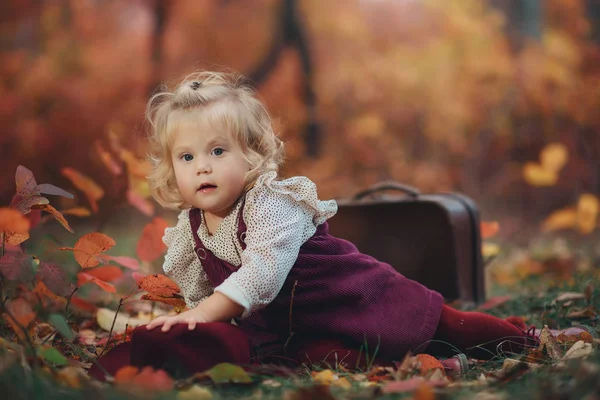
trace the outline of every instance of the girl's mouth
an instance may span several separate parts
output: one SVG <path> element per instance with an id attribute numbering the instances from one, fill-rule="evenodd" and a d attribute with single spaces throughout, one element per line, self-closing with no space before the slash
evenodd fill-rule
<path id="1" fill-rule="evenodd" d="M 208 184 L 203 184 L 199 187 L 198 191 L 202 192 L 203 193 L 209 193 L 215 190 L 217 187 L 216 185 Z"/>

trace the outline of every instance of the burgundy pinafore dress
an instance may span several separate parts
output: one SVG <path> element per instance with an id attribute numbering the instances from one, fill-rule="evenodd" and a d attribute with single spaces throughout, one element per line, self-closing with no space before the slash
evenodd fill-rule
<path id="1" fill-rule="evenodd" d="M 359 252 L 352 243 L 329 234 L 327 221 L 317 227 L 316 233 L 301 246 L 297 260 L 288 275 L 282 288 L 274 300 L 265 307 L 252 313 L 248 317 L 236 319 L 236 323 L 249 337 L 255 360 L 272 355 L 283 355 L 290 338 L 333 338 L 344 341 L 347 346 L 357 348 L 366 344 L 370 350 L 378 347 L 378 356 L 389 359 L 401 359 L 408 350 L 422 352 L 434 335 L 443 305 L 443 298 L 439 293 L 401 275 L 389 265 Z M 216 257 L 204 246 L 197 233 L 202 221 L 200 209 L 192 209 L 189 214 L 192 233 L 195 241 L 195 251 L 213 287 L 217 287 L 234 272 L 240 268 Z M 244 203 L 239 212 L 237 235 L 243 250 L 246 227 L 243 217 Z"/>

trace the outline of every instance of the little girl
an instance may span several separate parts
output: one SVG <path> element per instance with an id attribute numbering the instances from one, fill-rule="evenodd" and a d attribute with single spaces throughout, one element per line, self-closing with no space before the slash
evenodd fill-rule
<path id="1" fill-rule="evenodd" d="M 402 275 L 389 265 L 359 252 L 353 243 L 329 235 L 327 220 L 335 215 L 338 206 L 334 200 L 323 201 L 318 198 L 315 184 L 306 177 L 278 178 L 278 168 L 283 160 L 283 145 L 274 132 L 266 109 L 239 76 L 210 72 L 201 72 L 188 77 L 173 91 L 156 94 L 149 100 L 147 115 L 151 123 L 151 159 L 154 169 L 148 178 L 155 198 L 164 207 L 181 210 L 176 227 L 167 229 L 163 239 L 168 247 L 163 269 L 180 286 L 189 310 L 177 315 L 157 318 L 133 334 L 133 346 L 153 351 L 137 351 L 137 364 L 157 364 L 156 354 L 169 343 L 172 349 L 161 353 L 190 360 L 199 369 L 224 361 L 247 363 L 271 356 L 285 356 L 296 359 L 321 358 L 334 350 L 345 349 L 355 353 L 362 345 L 383 360 L 400 360 L 409 351 L 448 355 L 461 351 L 480 358 L 491 358 L 504 343 L 513 343 L 512 351 L 520 351 L 528 340 L 523 323 L 513 323 L 482 313 L 457 311 L 445 305 L 441 295 Z"/>

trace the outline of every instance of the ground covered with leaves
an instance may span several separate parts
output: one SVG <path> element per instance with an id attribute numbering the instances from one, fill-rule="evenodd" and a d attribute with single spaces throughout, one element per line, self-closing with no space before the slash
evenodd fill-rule
<path id="1" fill-rule="evenodd" d="M 136 254 L 124 256 L 115 251 L 116 240 L 97 231 L 74 235 L 71 225 L 82 209 L 56 210 L 42 194 L 69 197 L 69 193 L 52 185 L 37 183 L 29 170 L 20 166 L 16 173 L 17 193 L 9 207 L 0 208 L 0 231 L 2 235 L 2 252 L 0 259 L 0 393 L 11 399 L 127 398 L 202 399 L 240 398 L 255 399 L 389 399 L 393 398 L 438 399 L 466 398 L 489 399 L 526 398 L 594 399 L 600 397 L 600 355 L 598 351 L 598 312 L 600 305 L 600 249 L 590 240 L 578 240 L 576 236 L 555 236 L 536 241 L 526 249 L 487 243 L 482 252 L 488 257 L 489 301 L 480 305 L 453 303 L 454 308 L 487 312 L 500 317 L 518 316 L 542 331 L 539 347 L 532 347 L 522 354 L 501 354 L 488 361 L 468 359 L 468 369 L 460 375 L 444 367 L 439 360 L 427 355 L 409 355 L 390 366 L 369 365 L 358 372 L 340 360 L 297 367 L 220 365 L 186 379 L 175 379 L 162 370 L 125 366 L 104 383 L 91 379 L 86 372 L 104 354 L 117 344 L 128 341 L 132 327 L 146 323 L 158 315 L 176 312 L 185 306 L 177 286 L 165 276 L 149 272 L 154 262 L 159 264 L 164 251 L 160 238 L 167 222 L 159 217 L 152 218 L 135 240 Z M 580 325 L 590 326 L 590 333 L 552 336 L 547 329 L 560 329 Z M 494 223 L 483 223 L 482 228 L 484 238 L 492 237 L 499 227 Z M 68 240 L 46 228 L 51 222 L 72 235 Z M 82 187 L 90 184 L 81 176 L 72 179 Z"/>

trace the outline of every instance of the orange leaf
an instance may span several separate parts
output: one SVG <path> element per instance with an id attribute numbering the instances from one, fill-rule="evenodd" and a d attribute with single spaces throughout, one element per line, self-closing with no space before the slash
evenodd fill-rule
<path id="1" fill-rule="evenodd" d="M 152 294 L 146 294 L 141 297 L 142 300 L 157 301 L 169 305 L 173 306 L 177 310 L 183 310 L 186 306 L 185 300 L 181 296 L 177 297 L 165 297 L 159 296 Z"/>
<path id="2" fill-rule="evenodd" d="M 153 295 L 163 297 L 173 297 L 180 294 L 180 289 L 175 282 L 174 282 L 166 276 L 161 274 L 155 274 L 146 276 L 138 283 L 138 287 L 143 290 Z"/>
<path id="3" fill-rule="evenodd" d="M 104 165 L 113 175 L 117 176 L 121 174 L 122 170 L 121 166 L 116 162 L 111 153 L 105 150 L 103 146 L 99 140 L 94 141 L 94 148 L 101 160 Z"/>
<path id="4" fill-rule="evenodd" d="M 6 307 L 12 316 L 10 318 L 7 313 L 4 315 L 6 320 L 11 326 L 14 332 L 23 340 L 25 332 L 24 332 L 18 327 L 16 322 L 26 329 L 35 318 L 36 315 L 30 305 L 24 298 L 18 298 L 7 302 Z"/>
<path id="5" fill-rule="evenodd" d="M 491 237 L 497 234 L 499 230 L 499 224 L 497 221 L 485 222 L 487 221 L 482 221 L 480 225 L 481 227 L 481 234 L 483 239 L 486 239 Z"/>
<path id="6" fill-rule="evenodd" d="M 66 229 L 70 232 L 74 233 L 73 229 L 71 228 L 61 212 L 57 210 L 52 206 L 48 204 L 44 204 L 37 206 L 33 206 L 33 208 L 42 210 L 47 212 L 53 215 L 56 220 Z"/>
<path id="7" fill-rule="evenodd" d="M 5 240 L 6 244 L 12 245 L 15 246 L 20 244 L 26 240 L 30 238 L 29 233 L 21 234 L 11 232 L 7 231 L 6 233 L 5 231 Z"/>
<path id="8" fill-rule="evenodd" d="M 440 369 L 445 376 L 445 370 L 443 364 L 439 360 L 432 356 L 427 354 L 417 354 L 415 357 L 420 365 L 419 370 L 421 376 L 426 376 L 431 370 L 436 369 Z"/>
<path id="9" fill-rule="evenodd" d="M 98 265 L 101 261 L 97 258 L 101 253 L 113 247 L 116 243 L 113 239 L 108 236 L 101 233 L 96 232 L 82 236 L 75 244 L 73 250 L 74 256 L 79 265 L 84 269 Z"/>
<path id="10" fill-rule="evenodd" d="M 50 290 L 42 281 L 38 281 L 35 287 L 32 292 L 40 297 L 45 308 L 48 306 L 48 302 L 43 300 L 46 299 L 50 300 L 50 303 L 61 304 L 63 308 L 66 303 L 66 299 L 63 297 L 57 295 Z"/>
<path id="11" fill-rule="evenodd" d="M 151 262 L 157 259 L 168 249 L 162 240 L 165 230 L 168 226 L 167 222 L 164 219 L 157 217 L 144 227 L 144 228 L 137 246 L 137 254 L 140 260 Z"/>
<path id="12" fill-rule="evenodd" d="M 543 222 L 541 228 L 543 232 L 547 232 L 565 229 L 570 229 L 575 227 L 577 223 L 577 211 L 573 208 L 567 208 L 565 209 L 557 210 L 550 214 Z"/>
<path id="13" fill-rule="evenodd" d="M 64 215 L 71 215 L 79 217 L 86 217 L 91 215 L 91 211 L 84 207 L 76 207 L 74 208 L 69 209 L 62 211 L 63 216 Z"/>
<path id="14" fill-rule="evenodd" d="M 94 212 L 98 212 L 96 201 L 100 199 L 104 196 L 104 190 L 94 181 L 90 178 L 78 171 L 70 167 L 66 167 L 61 170 L 62 174 L 66 177 L 72 182 L 74 186 L 83 192 L 87 197 L 90 202 L 92 208 Z"/>
<path id="15" fill-rule="evenodd" d="M 84 311 L 95 313 L 97 310 L 97 306 L 92 303 L 85 300 L 80 297 L 74 296 L 73 296 L 70 303 L 72 306 Z"/>
<path id="16" fill-rule="evenodd" d="M 139 368 L 132 366 L 128 365 L 120 368 L 116 373 L 114 379 L 114 384 L 126 384 L 130 383 L 135 376 L 139 373 Z"/>
<path id="17" fill-rule="evenodd" d="M 119 267 L 111 265 L 95 267 L 94 268 L 86 270 L 86 273 L 99 279 L 105 282 L 109 282 L 114 281 L 118 279 L 123 275 L 123 271 Z"/>
<path id="18" fill-rule="evenodd" d="M 117 292 L 114 286 L 99 279 L 89 274 L 83 272 L 77 273 L 78 281 L 78 285 L 83 285 L 89 282 L 95 283 L 97 285 L 102 289 L 108 292 L 115 293 Z"/>
<path id="19" fill-rule="evenodd" d="M 115 376 L 115 383 L 119 385 L 132 386 L 136 388 L 151 391 L 169 391 L 173 389 L 174 380 L 163 370 L 155 370 L 151 367 L 144 367 L 139 373 L 137 367 L 126 366 L 120 369 Z"/>
<path id="20" fill-rule="evenodd" d="M 29 220 L 16 210 L 4 207 L 0 208 L 0 232 L 9 231 L 13 233 L 24 234 L 28 233 L 30 226 Z"/>

